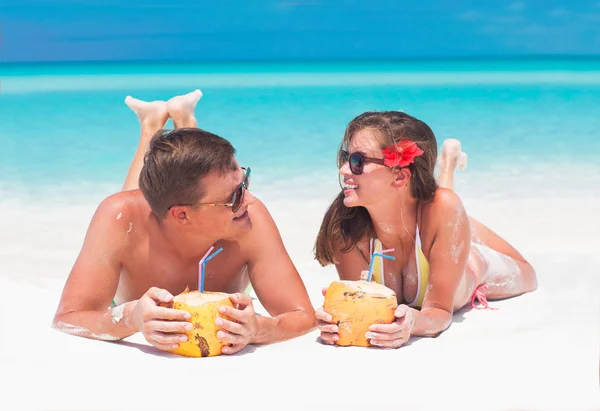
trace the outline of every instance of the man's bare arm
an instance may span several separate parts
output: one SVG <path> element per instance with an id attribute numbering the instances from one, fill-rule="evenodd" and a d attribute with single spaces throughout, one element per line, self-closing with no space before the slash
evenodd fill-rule
<path id="1" fill-rule="evenodd" d="M 308 333 L 315 325 L 314 310 L 302 280 L 290 258 L 285 248 L 279 232 L 265 205 L 257 199 L 252 208 L 252 214 L 253 228 L 250 233 L 251 239 L 247 242 L 250 246 L 249 275 L 254 289 L 261 303 L 272 317 L 258 317 L 258 331 L 252 343 L 256 344 L 277 342 Z"/>
<path id="2" fill-rule="evenodd" d="M 53 321 L 53 326 L 63 332 L 84 337 L 105 340 L 119 340 L 127 337 L 136 332 L 127 319 L 135 302 L 129 302 L 114 308 L 109 308 L 118 286 L 121 267 L 121 256 L 127 246 L 127 233 L 126 218 L 119 218 L 126 211 L 123 206 L 123 202 L 117 194 L 104 200 L 97 209 L 88 228 L 83 246 L 64 287 L 60 302 Z"/>

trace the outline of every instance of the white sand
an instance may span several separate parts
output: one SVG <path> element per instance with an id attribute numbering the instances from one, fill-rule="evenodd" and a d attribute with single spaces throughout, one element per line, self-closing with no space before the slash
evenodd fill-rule
<path id="1" fill-rule="evenodd" d="M 108 191 L 99 188 L 96 194 L 68 203 L 48 200 L 45 206 L 4 196 L 0 203 L 1 220 L 0 285 L 2 292 L 2 347 L 0 361 L 3 377 L 0 409 L 64 410 L 201 409 L 206 406 L 237 410 L 322 409 L 366 410 L 384 404 L 399 410 L 441 409 L 476 410 L 600 410 L 598 385 L 599 375 L 598 300 L 600 266 L 597 211 L 600 207 L 600 199 L 582 190 L 567 195 L 541 196 L 492 197 L 489 187 L 484 200 L 477 189 L 465 189 L 463 200 L 471 213 L 510 240 L 537 268 L 540 286 L 535 293 L 491 304 L 497 311 L 466 311 L 457 313 L 452 327 L 436 339 L 418 339 L 398 350 L 329 347 L 317 343 L 317 331 L 291 341 L 260 347 L 250 347 L 237 355 L 192 360 L 155 351 L 138 334 L 120 343 L 101 342 L 62 334 L 49 328 L 65 279 L 76 256 L 95 205 Z M 336 278 L 333 268 L 321 268 L 311 258 L 311 247 L 329 196 L 300 201 L 276 200 L 298 192 L 264 192 L 261 196 L 272 210 L 289 250 L 304 279 L 316 308 L 322 303 L 320 289 Z"/>

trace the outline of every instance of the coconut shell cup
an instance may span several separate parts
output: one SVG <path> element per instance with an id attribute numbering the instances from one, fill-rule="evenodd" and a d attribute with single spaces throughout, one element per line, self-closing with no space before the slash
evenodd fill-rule
<path id="1" fill-rule="evenodd" d="M 206 292 L 194 291 L 188 292 L 186 288 L 184 292 L 174 297 L 173 301 L 166 306 L 174 309 L 186 311 L 192 315 L 190 321 L 193 326 L 192 330 L 185 332 L 189 340 L 180 343 L 178 348 L 168 351 L 179 355 L 190 357 L 207 357 L 222 355 L 222 348 L 228 344 L 221 341 L 217 338 L 216 334 L 219 329 L 215 323 L 216 318 L 231 319 L 219 313 L 219 307 L 224 306 L 234 307 L 228 294 L 219 292 Z"/>
<path id="2" fill-rule="evenodd" d="M 371 345 L 365 334 L 369 331 L 369 327 L 374 324 L 391 324 L 395 319 L 394 313 L 398 305 L 395 292 L 380 284 L 361 280 L 359 281 L 334 281 L 327 290 L 323 307 L 324 311 L 331 315 L 333 323 L 337 324 L 339 338 L 335 343 L 340 346 L 356 346 L 367 347 Z"/>

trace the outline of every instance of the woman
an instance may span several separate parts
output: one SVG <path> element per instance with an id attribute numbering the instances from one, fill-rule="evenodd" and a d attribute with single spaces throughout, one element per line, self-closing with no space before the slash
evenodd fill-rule
<path id="1" fill-rule="evenodd" d="M 326 212 L 315 246 L 316 259 L 323 265 L 335 264 L 341 280 L 360 280 L 362 271 L 368 269 L 372 253 L 384 249 L 395 249 L 390 254 L 395 260 L 377 259 L 372 278 L 396 292 L 399 305 L 395 313 L 395 323 L 372 325 L 366 336 L 374 346 L 396 348 L 406 343 L 411 336 L 437 336 L 451 325 L 453 312 L 470 303 L 477 308 L 475 298 L 487 308 L 487 298 L 496 299 L 515 296 L 537 289 L 535 270 L 512 246 L 484 225 L 467 215 L 460 199 L 453 191 L 453 174 L 461 158 L 460 143 L 455 140 L 446 140 L 439 159 L 440 173 L 436 182 L 434 172 L 437 156 L 437 143 L 433 132 L 425 123 L 402 112 L 366 112 L 353 120 L 347 127 L 338 155 L 339 172 L 343 179 L 343 190 Z M 337 327 L 321 307 L 317 315 L 322 341 L 333 345 L 338 338 Z"/>

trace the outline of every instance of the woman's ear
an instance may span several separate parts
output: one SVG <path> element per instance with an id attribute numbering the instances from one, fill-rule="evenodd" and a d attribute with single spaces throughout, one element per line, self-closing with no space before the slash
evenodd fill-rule
<path id="1" fill-rule="evenodd" d="M 406 186 L 407 186 L 412 174 L 409 168 L 402 168 L 394 170 L 394 180 L 392 184 L 394 187 L 399 188 Z"/>

